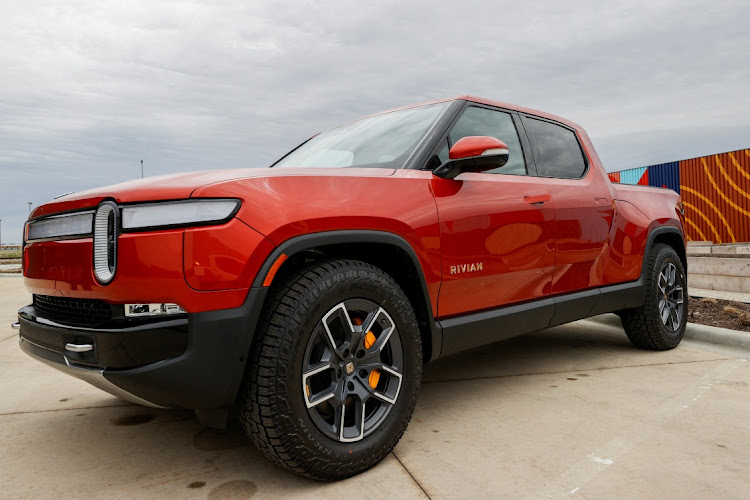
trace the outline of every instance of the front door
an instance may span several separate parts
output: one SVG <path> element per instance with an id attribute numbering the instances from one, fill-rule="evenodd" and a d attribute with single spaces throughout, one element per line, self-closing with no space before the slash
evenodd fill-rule
<path id="1" fill-rule="evenodd" d="M 508 305 L 550 295 L 555 259 L 554 210 L 548 186 L 543 179 L 528 175 L 527 164 L 516 127 L 518 122 L 511 113 L 479 105 L 470 105 L 465 108 L 448 135 L 447 142 L 438 155 L 443 162 L 448 156 L 448 148 L 464 136 L 492 136 L 504 141 L 509 147 L 510 158 L 504 167 L 481 173 L 464 173 L 452 180 L 434 177 L 432 183 L 439 214 L 443 279 L 438 300 L 438 316 L 444 318 Z"/>

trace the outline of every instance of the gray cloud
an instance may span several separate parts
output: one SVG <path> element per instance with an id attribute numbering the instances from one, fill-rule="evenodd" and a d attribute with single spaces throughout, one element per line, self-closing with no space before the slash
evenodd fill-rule
<path id="1" fill-rule="evenodd" d="M 142 158 L 148 175 L 188 170 L 264 166 L 317 131 L 380 109 L 468 92 L 553 112 L 577 121 L 587 129 L 609 171 L 750 146 L 750 100 L 747 96 L 750 5 L 745 2 L 669 1 L 604 2 L 587 0 L 573 2 L 528 2 L 472 1 L 449 5 L 432 2 L 378 2 L 372 5 L 340 1 L 214 2 L 24 2 L 5 6 L 0 25 L 0 214 L 3 221 L 3 241 L 18 240 L 29 200 L 39 204 L 58 194 L 139 177 Z"/>

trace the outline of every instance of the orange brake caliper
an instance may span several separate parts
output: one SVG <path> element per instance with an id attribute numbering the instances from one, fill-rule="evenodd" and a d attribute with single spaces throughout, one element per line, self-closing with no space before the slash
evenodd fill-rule
<path id="1" fill-rule="evenodd" d="M 376 368 L 370 372 L 368 380 L 370 387 L 376 389 L 379 382 L 380 377 L 380 373 Z M 377 339 L 376 338 L 372 331 L 368 331 L 365 337 L 364 341 L 364 345 L 366 349 L 370 349 L 375 343 Z"/>

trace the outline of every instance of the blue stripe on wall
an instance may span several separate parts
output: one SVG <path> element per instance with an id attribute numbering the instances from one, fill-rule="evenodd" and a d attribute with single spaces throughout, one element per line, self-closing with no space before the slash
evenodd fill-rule
<path id="1" fill-rule="evenodd" d="M 629 184 L 636 185 L 647 168 L 645 167 L 636 168 L 622 171 L 621 170 L 621 175 L 620 182 L 624 184 Z"/>
<path id="2" fill-rule="evenodd" d="M 680 193 L 680 185 L 679 162 L 671 162 L 669 163 L 661 164 L 648 167 L 649 175 L 649 185 L 659 187 L 666 187 Z"/>

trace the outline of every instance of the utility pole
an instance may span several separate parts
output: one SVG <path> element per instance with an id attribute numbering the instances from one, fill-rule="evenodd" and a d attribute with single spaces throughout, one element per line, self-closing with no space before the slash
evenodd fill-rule
<path id="1" fill-rule="evenodd" d="M 29 213 L 31 212 L 32 202 L 27 202 L 28 206 Z"/>
<path id="2" fill-rule="evenodd" d="M 141 176 L 143 179 L 144 175 L 143 164 L 143 160 L 140 161 L 141 165 Z"/>
<path id="3" fill-rule="evenodd" d="M 0 219 L 0 250 L 2 250 L 2 229 L 1 222 L 2 224 L 2 219 Z"/>

